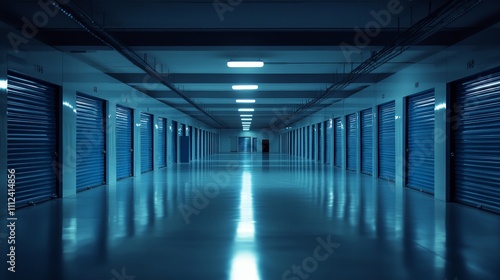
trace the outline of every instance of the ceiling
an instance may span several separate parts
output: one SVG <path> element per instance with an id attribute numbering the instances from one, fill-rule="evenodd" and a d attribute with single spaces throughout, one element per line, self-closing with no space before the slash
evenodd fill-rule
<path id="1" fill-rule="evenodd" d="M 343 80 L 356 67 L 399 37 L 409 28 L 449 1 L 374 0 L 336 1 L 249 1 L 203 0 L 195 1 L 123 0 L 74 1 L 70 4 L 79 9 L 114 40 L 139 57 L 161 77 L 162 81 L 152 78 L 139 67 L 119 52 L 95 37 L 72 19 L 60 12 L 48 20 L 36 38 L 163 102 L 216 128 L 241 128 L 239 108 L 254 107 L 252 129 L 268 128 L 272 125 L 270 121 L 283 114 L 291 113 L 312 100 L 324 96 L 326 89 Z M 347 85 L 301 111 L 292 122 L 341 100 L 386 78 L 398 71 L 427 57 L 497 22 L 500 18 L 500 1 L 486 0 L 432 36 L 420 41 L 410 48 L 370 72 L 357 77 Z M 22 17 L 30 18 L 42 9 L 37 0 L 1 2 L 0 20 L 18 28 L 23 27 Z M 230 60 L 262 60 L 266 65 L 262 68 L 242 69 L 228 68 L 225 63 Z M 358 27 L 363 29 L 371 24 L 377 27 L 362 45 L 356 43 Z M 237 92 L 230 89 L 233 84 L 258 84 L 259 90 Z M 255 104 L 247 105 L 236 104 L 236 99 L 256 99 Z M 357 52 L 346 52 L 346 44 L 356 47 Z M 61 5 L 69 1 L 60 0 Z M 400 13 L 388 13 L 392 10 Z"/>

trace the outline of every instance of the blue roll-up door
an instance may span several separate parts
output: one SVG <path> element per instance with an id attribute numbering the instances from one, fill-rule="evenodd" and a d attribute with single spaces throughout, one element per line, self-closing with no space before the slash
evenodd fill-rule
<path id="1" fill-rule="evenodd" d="M 238 137 L 238 152 L 248 153 L 251 152 L 251 138 L 249 137 Z"/>
<path id="2" fill-rule="evenodd" d="M 315 125 L 312 125 L 311 128 L 311 152 L 310 159 L 312 160 L 316 160 L 315 156 L 316 154 L 316 148 L 317 150 L 316 143 L 316 129 Z"/>
<path id="3" fill-rule="evenodd" d="M 145 113 L 141 113 L 141 172 L 147 172 L 153 170 L 153 116 L 149 114 Z"/>
<path id="4" fill-rule="evenodd" d="M 366 109 L 361 112 L 361 172 L 367 174 L 371 175 L 373 172 L 373 118 L 372 109 Z"/>
<path id="5" fill-rule="evenodd" d="M 77 94 L 76 101 L 76 108 L 77 112 L 76 117 L 77 124 L 76 135 L 76 189 L 79 191 L 105 184 L 105 163 L 106 159 L 105 146 L 105 116 L 104 101 L 99 99 L 92 98 L 81 94 Z"/>
<path id="6" fill-rule="evenodd" d="M 193 127 L 191 126 L 188 127 L 189 133 L 189 157 L 191 162 L 194 158 L 193 155 L 194 151 L 193 144 L 193 135 L 194 137 Z"/>
<path id="7" fill-rule="evenodd" d="M 347 116 L 347 141 L 346 139 L 347 147 L 347 168 L 348 170 L 357 171 L 357 114 L 352 114 Z"/>
<path id="8" fill-rule="evenodd" d="M 195 159 L 198 159 L 199 157 L 198 153 L 199 147 L 198 149 L 199 145 L 199 132 L 198 128 L 195 128 L 194 135 L 195 139 L 194 137 L 194 149 L 195 149 L 194 153 Z"/>
<path id="9" fill-rule="evenodd" d="M 334 120 L 335 125 L 334 150 L 335 153 L 334 158 L 334 165 L 338 167 L 342 167 L 342 134 L 343 126 L 342 122 L 340 118 L 338 118 Z"/>
<path id="10" fill-rule="evenodd" d="M 172 124 L 172 129 L 171 133 L 172 141 L 172 159 L 174 163 L 177 163 L 177 151 L 178 135 L 179 131 L 178 130 L 178 126 L 177 122 L 173 121 Z"/>
<path id="11" fill-rule="evenodd" d="M 308 126 L 306 128 L 306 159 L 310 159 L 311 153 L 311 128 L 312 127 Z"/>
<path id="12" fill-rule="evenodd" d="M 454 113 L 451 128 L 453 132 L 452 152 L 453 172 L 453 197 L 455 201 L 493 211 L 500 212 L 500 134 L 500 72 L 494 72 L 489 74 L 483 74 L 473 78 L 458 82 L 452 86 L 452 94 L 455 98 L 454 103 Z"/>
<path id="13" fill-rule="evenodd" d="M 7 101 L 7 166 L 10 171 L 15 170 L 15 201 L 16 207 L 20 207 L 57 197 L 59 180 L 58 176 L 61 166 L 59 156 L 59 117 L 59 99 L 57 87 L 33 80 L 14 73 L 9 73 L 8 78 Z"/>
<path id="14" fill-rule="evenodd" d="M 322 161 L 322 156 L 324 148 L 322 144 L 322 134 L 324 133 L 322 130 L 322 123 L 318 123 L 317 126 L 317 148 L 318 146 L 317 153 L 317 161 Z"/>
<path id="15" fill-rule="evenodd" d="M 327 120 L 329 121 L 325 121 L 325 163 L 330 164 L 332 163 L 333 139 L 333 129 L 332 120 Z"/>
<path id="16" fill-rule="evenodd" d="M 378 146 L 379 150 L 379 178 L 391 181 L 395 181 L 395 102 L 391 102 L 379 106 L 379 127 L 378 125 L 379 133 L 379 137 L 378 135 L 379 142 Z"/>
<path id="17" fill-rule="evenodd" d="M 161 168 L 166 166 L 167 162 L 167 152 L 166 154 L 167 148 L 167 121 L 165 118 L 159 117 L 158 120 L 158 157 L 157 155 L 158 161 L 158 167 Z"/>
<path id="18" fill-rule="evenodd" d="M 127 107 L 117 106 L 116 111 L 116 166 L 117 168 L 116 173 L 117 179 L 121 179 L 133 176 L 133 111 Z"/>
<path id="19" fill-rule="evenodd" d="M 406 142 L 407 172 L 407 179 L 406 186 L 412 188 L 433 194 L 434 192 L 434 140 L 435 104 L 434 91 L 430 91 L 407 98 L 407 133 Z"/>

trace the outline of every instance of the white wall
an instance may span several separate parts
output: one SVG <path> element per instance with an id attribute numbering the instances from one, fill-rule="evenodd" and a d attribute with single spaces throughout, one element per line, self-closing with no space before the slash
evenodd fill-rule
<path id="1" fill-rule="evenodd" d="M 251 131 L 244 131 L 240 129 L 225 129 L 219 130 L 220 136 L 220 153 L 229 153 L 231 144 L 229 139 L 232 137 L 257 137 L 257 152 L 262 152 L 261 146 L 262 142 L 262 139 L 269 139 L 270 143 L 270 153 L 279 153 L 279 134 L 267 129 Z"/>

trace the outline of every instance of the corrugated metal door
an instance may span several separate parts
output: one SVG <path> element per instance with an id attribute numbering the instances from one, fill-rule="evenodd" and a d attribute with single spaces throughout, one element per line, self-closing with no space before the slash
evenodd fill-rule
<path id="1" fill-rule="evenodd" d="M 117 106 L 116 111 L 116 165 L 117 169 L 116 173 L 117 179 L 125 178 L 133 176 L 133 113 L 131 109 L 120 106 Z"/>
<path id="2" fill-rule="evenodd" d="M 106 159 L 105 146 L 105 116 L 104 101 L 99 99 L 91 98 L 81 94 L 77 94 L 76 101 L 76 107 L 77 111 L 76 118 L 77 123 L 76 138 L 76 151 L 77 155 L 76 159 L 76 187 L 77 191 L 105 184 L 105 163 Z"/>
<path id="3" fill-rule="evenodd" d="M 334 158 L 334 165 L 338 167 L 342 167 L 342 133 L 343 127 L 342 122 L 340 118 L 338 118 L 334 120 L 335 125 L 334 150 L 335 153 Z"/>
<path id="4" fill-rule="evenodd" d="M 332 120 L 329 120 L 325 122 L 325 163 L 330 164 L 332 163 L 332 152 L 333 142 L 332 137 L 333 139 L 333 133 Z"/>
<path id="5" fill-rule="evenodd" d="M 313 125 L 311 127 L 311 146 L 311 152 L 310 159 L 315 160 L 316 160 L 316 156 L 315 158 L 316 152 L 316 148 L 317 150 L 316 143 L 316 127 L 317 126 Z"/>
<path id="6" fill-rule="evenodd" d="M 434 140 L 435 104 L 434 91 L 430 91 L 407 98 L 407 135 L 406 139 L 407 175 L 407 179 L 406 186 L 412 188 L 433 194 L 434 192 Z"/>
<path id="7" fill-rule="evenodd" d="M 58 176 L 60 168 L 58 152 L 59 148 L 59 117 L 58 92 L 57 87 L 32 80 L 10 72 L 8 78 L 7 103 L 7 164 L 9 169 L 14 169 L 16 182 L 15 191 L 16 197 L 16 207 L 20 207 L 57 197 L 59 183 Z"/>
<path id="8" fill-rule="evenodd" d="M 452 151 L 453 155 L 453 196 L 456 201 L 500 213 L 500 166 L 499 162 L 500 156 L 500 115 L 498 111 L 500 107 L 500 71 L 489 74 L 485 74 L 456 83 L 452 87 L 452 95 L 456 98 L 454 104 L 458 104 L 453 108 L 454 112 L 452 125 L 453 137 Z"/>
<path id="9" fill-rule="evenodd" d="M 310 141 L 311 133 L 311 128 L 312 127 L 308 126 L 306 128 L 306 133 L 305 137 L 306 141 L 306 159 L 310 159 L 311 153 L 311 139 Z"/>
<path id="10" fill-rule="evenodd" d="M 171 133 L 172 139 L 172 161 L 175 163 L 177 163 L 177 152 L 178 134 L 178 125 L 176 121 L 173 121 L 172 124 L 172 129 Z"/>
<path id="11" fill-rule="evenodd" d="M 193 154 L 194 154 L 193 141 L 194 131 L 193 133 L 193 128 L 192 126 L 188 126 L 189 136 L 189 157 L 191 162 L 194 159 Z"/>
<path id="12" fill-rule="evenodd" d="M 198 128 L 194 128 L 194 159 L 198 159 Z"/>
<path id="13" fill-rule="evenodd" d="M 395 181 L 395 102 L 391 102 L 379 106 L 379 137 L 378 135 L 379 142 L 378 146 L 379 150 L 379 178 L 385 179 L 391 181 Z"/>
<path id="14" fill-rule="evenodd" d="M 141 113 L 141 172 L 147 172 L 153 170 L 153 116 L 149 114 L 145 113 Z"/>
<path id="15" fill-rule="evenodd" d="M 347 142 L 346 140 L 347 146 L 347 168 L 348 170 L 357 171 L 357 114 L 352 114 L 347 116 Z"/>
<path id="16" fill-rule="evenodd" d="M 167 162 L 167 153 L 166 155 L 167 147 L 167 128 L 166 119 L 159 116 L 158 121 L 158 158 L 158 167 L 161 168 L 166 166 Z"/>
<path id="17" fill-rule="evenodd" d="M 318 146 L 317 153 L 317 161 L 322 161 L 322 155 L 324 148 L 322 144 L 322 134 L 324 133 L 322 130 L 322 123 L 318 123 L 317 126 L 317 148 Z"/>
<path id="18" fill-rule="evenodd" d="M 372 109 L 366 109 L 361 112 L 361 172 L 367 174 L 371 175 L 373 172 L 373 153 L 372 155 L 373 149 L 373 118 Z"/>

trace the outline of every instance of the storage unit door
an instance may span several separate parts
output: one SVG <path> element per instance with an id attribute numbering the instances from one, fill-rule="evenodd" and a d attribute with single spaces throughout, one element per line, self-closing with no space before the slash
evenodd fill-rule
<path id="1" fill-rule="evenodd" d="M 352 114 L 347 116 L 347 142 L 346 140 L 347 146 L 347 168 L 348 170 L 357 171 L 357 114 Z"/>
<path id="2" fill-rule="evenodd" d="M 172 129 L 171 133 L 172 141 L 172 161 L 175 163 L 177 163 L 177 149 L 178 131 L 178 126 L 177 122 L 173 121 L 172 124 Z"/>
<path id="3" fill-rule="evenodd" d="M 316 150 L 317 148 L 315 144 L 316 142 L 316 127 L 317 126 L 313 125 L 311 127 L 311 152 L 310 159 L 315 160 L 316 160 L 315 156 L 316 154 Z"/>
<path id="4" fill-rule="evenodd" d="M 194 128 L 194 159 L 198 159 L 198 128 Z"/>
<path id="5" fill-rule="evenodd" d="M 452 151 L 454 155 L 453 160 L 454 164 L 453 171 L 453 196 L 456 201 L 500 213 L 500 115 L 497 110 L 500 106 L 500 71 L 491 74 L 487 74 L 455 84 L 452 88 L 452 94 L 457 98 L 453 104 L 457 104 L 454 117 L 456 122 L 452 123 L 453 139 Z"/>
<path id="6" fill-rule="evenodd" d="M 379 107 L 379 146 L 378 144 L 379 152 L 379 178 L 391 181 L 395 181 L 395 102 L 390 102 Z"/>
<path id="7" fill-rule="evenodd" d="M 335 125 L 334 146 L 334 165 L 341 168 L 342 164 L 342 122 L 340 118 L 338 118 L 334 120 Z"/>
<path id="8" fill-rule="evenodd" d="M 158 154 L 158 167 L 161 168 L 166 166 L 167 161 L 167 157 L 166 153 L 167 149 L 167 134 L 166 123 L 166 119 L 162 117 L 158 118 Z"/>
<path id="9" fill-rule="evenodd" d="M 13 188 L 15 192 L 15 206 L 19 207 L 56 197 L 58 192 L 58 172 L 60 168 L 58 153 L 58 120 L 59 109 L 57 88 L 53 86 L 26 78 L 10 72 L 8 78 L 7 101 L 7 166 L 10 171 L 14 171 L 15 181 Z"/>
<path id="10" fill-rule="evenodd" d="M 251 152 L 251 138 L 249 137 L 238 137 L 239 152 L 247 153 Z"/>
<path id="11" fill-rule="evenodd" d="M 153 170 L 153 116 L 149 114 L 145 113 L 141 113 L 141 172 L 147 172 Z"/>
<path id="12" fill-rule="evenodd" d="M 133 175 L 133 117 L 132 110 L 128 108 L 117 106 L 116 111 L 116 166 L 117 168 L 116 173 L 117 179 L 120 179 L 130 177 Z"/>
<path id="13" fill-rule="evenodd" d="M 407 177 L 406 186 L 412 188 L 433 194 L 434 192 L 434 140 L 435 104 L 434 91 L 430 91 L 419 95 L 409 97 L 407 100 L 407 138 L 406 136 Z"/>
<path id="14" fill-rule="evenodd" d="M 361 112 L 361 172 L 367 174 L 371 175 L 373 172 L 373 118 L 372 109 L 368 109 Z"/>
<path id="15" fill-rule="evenodd" d="M 191 126 L 188 127 L 189 133 L 189 157 L 191 162 L 194 159 L 193 154 L 194 154 L 193 143 L 193 135 L 194 137 L 193 127 Z"/>
<path id="16" fill-rule="evenodd" d="M 105 143 L 105 116 L 104 101 L 78 94 L 76 98 L 76 108 L 77 112 L 76 117 L 77 122 L 76 137 L 77 152 L 76 163 L 76 187 L 78 191 L 105 184 L 105 166 L 106 162 Z"/>
<path id="17" fill-rule="evenodd" d="M 318 123 L 317 126 L 317 148 L 318 146 L 317 153 L 317 161 L 323 161 L 322 155 L 323 153 L 324 148 L 322 144 L 323 144 L 322 139 L 322 135 L 324 132 L 322 129 L 322 123 Z"/>

